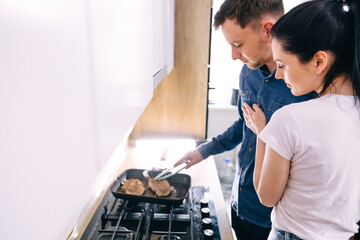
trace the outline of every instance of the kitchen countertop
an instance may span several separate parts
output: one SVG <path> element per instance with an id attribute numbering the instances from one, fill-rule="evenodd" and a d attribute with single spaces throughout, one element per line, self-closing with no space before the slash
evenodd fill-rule
<path id="1" fill-rule="evenodd" d="M 136 142 L 136 146 L 132 147 L 119 169 L 119 174 L 127 169 L 132 168 L 150 169 L 153 167 L 161 167 L 171 166 L 189 150 L 195 149 L 195 140 L 141 140 Z M 212 194 L 219 226 L 221 239 L 228 240 L 232 240 L 233 238 L 228 216 L 227 217 L 226 207 L 223 196 L 220 183 L 217 174 L 216 166 L 212 157 L 209 158 L 191 167 L 191 168 L 180 171 L 191 176 L 192 186 L 209 186 Z"/>

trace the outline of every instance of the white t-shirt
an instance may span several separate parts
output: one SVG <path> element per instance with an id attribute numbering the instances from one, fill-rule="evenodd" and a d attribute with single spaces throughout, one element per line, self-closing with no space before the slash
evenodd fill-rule
<path id="1" fill-rule="evenodd" d="M 357 223 L 360 218 L 360 114 L 359 107 L 355 107 L 353 96 L 336 95 L 330 94 L 314 100 L 288 105 L 276 111 L 267 125 L 259 136 L 263 141 L 281 156 L 291 161 L 290 174 L 286 188 L 280 201 L 274 208 L 271 215 L 272 222 L 278 229 L 290 232 L 304 239 L 328 240 L 349 239 L 358 229 Z"/>

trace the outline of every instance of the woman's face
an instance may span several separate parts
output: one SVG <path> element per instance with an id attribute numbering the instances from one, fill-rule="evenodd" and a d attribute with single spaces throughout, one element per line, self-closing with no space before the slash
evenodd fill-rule
<path id="1" fill-rule="evenodd" d="M 296 55 L 286 52 L 283 48 L 280 41 L 273 39 L 272 44 L 273 57 L 277 65 L 277 68 L 275 77 L 279 79 L 283 79 L 289 88 L 290 88 L 293 95 L 298 96 L 303 95 L 312 91 L 317 91 L 321 88 L 322 82 L 321 84 L 322 79 L 316 74 L 316 68 L 317 64 L 315 60 L 311 60 L 311 61 L 305 64 L 301 63 Z"/>

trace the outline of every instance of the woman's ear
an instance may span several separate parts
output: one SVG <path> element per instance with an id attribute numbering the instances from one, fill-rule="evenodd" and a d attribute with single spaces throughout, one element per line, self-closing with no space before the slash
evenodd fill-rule
<path id="1" fill-rule="evenodd" d="M 330 56 L 329 52 L 323 51 L 319 51 L 315 53 L 313 58 L 314 64 L 314 65 L 316 68 L 316 74 L 320 74 L 327 70 L 330 66 L 329 67 L 330 61 L 331 56 Z"/>

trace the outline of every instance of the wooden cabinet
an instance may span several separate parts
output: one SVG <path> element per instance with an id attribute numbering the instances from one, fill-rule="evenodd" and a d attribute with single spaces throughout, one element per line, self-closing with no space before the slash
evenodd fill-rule
<path id="1" fill-rule="evenodd" d="M 136 124 L 130 137 L 135 139 L 153 136 L 160 137 L 191 137 L 201 139 L 205 138 L 206 128 L 207 100 L 208 78 L 209 44 L 210 38 L 211 0 L 179 0 L 175 2 L 175 64 L 173 70 L 161 82 L 154 91 L 154 96 Z"/>

